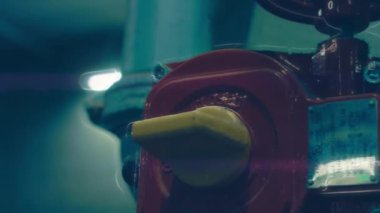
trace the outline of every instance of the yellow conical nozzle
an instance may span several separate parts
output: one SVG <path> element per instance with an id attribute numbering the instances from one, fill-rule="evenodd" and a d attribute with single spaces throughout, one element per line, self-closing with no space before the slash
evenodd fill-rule
<path id="1" fill-rule="evenodd" d="M 134 122 L 131 127 L 131 134 L 134 140 L 153 155 L 169 164 L 172 168 L 175 175 L 182 181 L 193 186 L 202 187 L 219 185 L 230 181 L 239 176 L 246 167 L 248 161 L 251 141 L 249 131 L 245 125 L 233 111 L 223 107 L 213 106 L 208 106 L 189 112 L 165 116 Z"/>

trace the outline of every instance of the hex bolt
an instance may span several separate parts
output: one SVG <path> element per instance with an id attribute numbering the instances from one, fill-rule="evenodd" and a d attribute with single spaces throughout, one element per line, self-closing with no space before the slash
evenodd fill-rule
<path id="1" fill-rule="evenodd" d="M 153 76 L 156 81 L 159 81 L 160 80 L 164 77 L 170 72 L 170 68 L 168 66 L 161 64 L 159 64 L 155 66 L 153 70 Z"/>

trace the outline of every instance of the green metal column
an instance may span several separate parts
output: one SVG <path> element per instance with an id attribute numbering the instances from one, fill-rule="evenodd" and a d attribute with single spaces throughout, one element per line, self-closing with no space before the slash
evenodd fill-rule
<path id="1" fill-rule="evenodd" d="M 193 0 L 189 1 L 167 0 L 129 0 L 129 16 L 127 20 L 123 66 L 123 73 L 147 71 L 151 70 L 157 63 L 168 63 L 186 59 L 207 51 L 211 49 L 209 22 L 208 14 L 210 4 L 210 0 Z"/>

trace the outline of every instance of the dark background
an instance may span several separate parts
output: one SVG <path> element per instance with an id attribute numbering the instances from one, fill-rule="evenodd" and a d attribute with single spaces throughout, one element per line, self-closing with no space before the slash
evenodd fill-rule
<path id="1" fill-rule="evenodd" d="M 37 0 L 0 0 L 0 192 L 0 212 L 134 212 L 135 204 L 124 184 L 120 179 L 118 172 L 121 168 L 120 164 L 119 143 L 116 137 L 90 123 L 84 109 L 84 100 L 92 95 L 79 89 L 78 80 L 81 73 L 99 69 L 118 67 L 120 63 L 127 6 L 125 0 L 71 0 L 59 1 Z"/>

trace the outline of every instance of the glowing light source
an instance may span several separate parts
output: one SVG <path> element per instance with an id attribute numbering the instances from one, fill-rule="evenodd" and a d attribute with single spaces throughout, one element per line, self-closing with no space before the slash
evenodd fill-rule
<path id="1" fill-rule="evenodd" d="M 83 74 L 80 78 L 80 84 L 82 88 L 86 90 L 97 91 L 104 91 L 110 88 L 111 86 L 122 78 L 122 74 L 119 70 L 114 68 L 114 69 L 101 70 L 97 71 L 89 72 Z"/>

